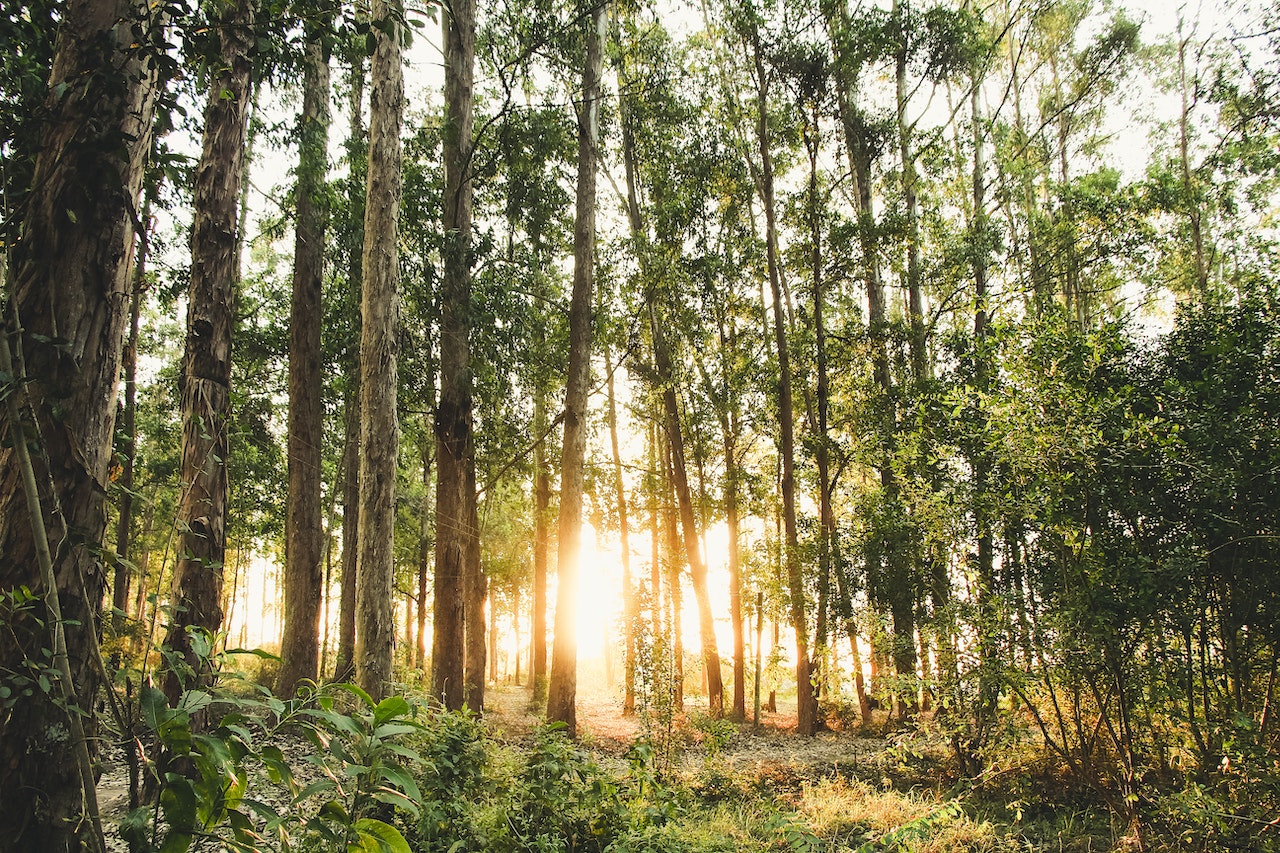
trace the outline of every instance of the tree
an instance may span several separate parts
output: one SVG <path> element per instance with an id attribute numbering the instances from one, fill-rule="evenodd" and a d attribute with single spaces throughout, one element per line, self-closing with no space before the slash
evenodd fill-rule
<path id="1" fill-rule="evenodd" d="M 372 697 L 382 698 L 390 681 L 395 627 L 393 618 L 395 493 L 398 449 L 397 380 L 398 279 L 398 234 L 401 187 L 401 127 L 404 101 L 401 56 L 402 5 L 396 0 L 375 0 L 370 11 L 376 43 L 371 62 L 369 151 L 362 273 L 360 372 L 361 392 L 361 440 L 355 666 L 356 680 Z"/>
<path id="2" fill-rule="evenodd" d="M 179 512 L 178 560 L 175 569 L 175 608 L 164 643 L 170 654 L 163 690 L 171 703 L 175 703 L 184 688 L 209 681 L 211 663 L 206 653 L 202 661 L 194 634 L 203 631 L 210 640 L 221 626 L 223 567 L 226 551 L 227 464 L 229 441 L 227 426 L 230 412 L 233 313 L 240 270 L 240 187 L 243 174 L 253 65 L 255 2 L 239 0 L 219 15 L 220 55 L 205 113 L 203 144 L 193 192 L 192 259 L 187 312 L 187 333 L 181 382 L 183 426 L 181 478 L 184 490 Z M 175 659 L 181 658 L 189 671 L 184 672 Z"/>
<path id="3" fill-rule="evenodd" d="M 770 78 L 766 66 L 757 22 L 753 17 L 747 25 L 746 37 L 754 65 L 754 82 L 758 102 L 756 128 L 758 160 L 753 166 L 766 222 L 765 246 L 770 289 L 774 340 L 779 373 L 777 391 L 779 419 L 780 488 L 785 537 L 786 580 L 790 597 L 791 622 L 796 636 L 797 732 L 806 736 L 814 735 L 817 727 L 817 699 L 812 680 L 804 578 L 800 560 L 795 501 L 795 439 L 792 379 L 786 317 L 784 313 L 775 195 L 775 180 L 769 119 Z"/>
<path id="4" fill-rule="evenodd" d="M 320 328 L 322 312 L 323 253 L 327 214 L 323 197 L 327 163 L 329 80 L 328 60 L 317 33 L 312 33 L 305 46 L 302 114 L 300 118 L 295 253 L 290 331 L 289 380 L 287 541 L 284 586 L 284 632 L 281 649 L 282 662 L 275 689 L 279 695 L 291 695 L 300 680 L 318 678 L 318 639 L 322 583 L 323 530 L 321 514 L 322 432 L 323 426 Z"/>
<path id="5" fill-rule="evenodd" d="M 474 663 L 468 660 L 472 589 L 480 582 L 478 565 L 471 562 L 473 547 L 477 549 L 474 439 L 472 433 L 472 381 L 470 354 L 472 180 L 471 175 L 475 25 L 474 0 L 458 0 L 443 19 L 445 46 L 445 100 L 444 157 L 445 169 L 443 274 L 440 297 L 440 398 L 435 423 L 437 446 L 437 531 L 434 580 L 433 693 L 448 709 L 456 710 L 469 703 L 478 710 L 483 704 L 483 674 L 476 686 L 467 680 L 468 667 L 474 672 Z M 472 687 L 478 687 L 478 696 L 467 695 Z"/>
<path id="6" fill-rule="evenodd" d="M 354 330 L 345 336 L 341 362 L 348 373 L 343 396 L 343 452 L 341 460 L 342 522 L 341 590 L 339 608 L 339 636 L 333 677 L 340 681 L 350 679 L 354 672 L 356 624 L 356 591 L 358 579 L 358 528 L 360 481 L 360 364 L 359 347 L 361 332 L 357 321 Z M 362 259 L 364 238 L 365 195 L 367 188 L 367 155 L 363 127 L 364 52 L 352 50 L 347 58 L 350 66 L 348 77 L 350 123 L 346 144 L 348 165 L 347 202 L 341 243 L 347 258 L 346 288 L 340 301 L 343 316 L 359 316 L 363 276 Z"/>
<path id="7" fill-rule="evenodd" d="M 96 797 L 86 779 L 85 741 L 66 737 L 69 708 L 92 732 L 98 679 L 97 612 L 105 579 L 97 555 L 106 529 L 105 496 L 116 411 L 116 391 L 131 294 L 130 262 L 135 238 L 133 222 L 149 145 L 158 77 L 145 64 L 161 34 L 147 29 L 135 3 L 80 0 L 63 6 L 52 57 L 37 148 L 20 151 L 32 174 L 20 219 L 22 227 L 8 263 L 4 333 L 17 352 L 13 375 L 25 378 L 23 400 L 30 422 L 14 422 L 10 405 L 0 416 L 5 440 L 0 459 L 0 585 L 11 603 L 13 589 L 41 589 L 47 602 L 58 601 L 64 624 L 66 666 L 55 691 L 38 691 L 0 717 L 0 835 L 13 849 L 70 850 L 101 845 L 101 826 L 82 820 L 96 813 Z M 35 479 L 52 534 L 69 546 L 56 550 L 55 589 L 42 582 L 37 562 L 37 535 L 27 506 L 14 444 L 38 438 Z M 44 626 L 58 627 L 52 613 L 40 614 L 38 605 L 29 613 L 13 612 L 0 643 L 0 668 L 38 680 L 22 661 L 42 659 L 41 650 L 55 647 Z M 140 40 L 131 29 L 142 26 Z"/>
<path id="8" fill-rule="evenodd" d="M 570 312 L 570 347 L 566 391 L 558 529 L 557 596 L 547 716 L 552 721 L 565 723 L 569 734 L 576 737 L 576 656 L 577 580 L 582 521 L 582 503 L 587 424 L 586 415 L 592 341 L 592 303 L 596 214 L 596 177 L 605 18 L 606 1 L 592 5 L 586 33 L 581 97 L 577 104 L 578 126 L 578 169 L 574 232 L 574 274 Z"/>

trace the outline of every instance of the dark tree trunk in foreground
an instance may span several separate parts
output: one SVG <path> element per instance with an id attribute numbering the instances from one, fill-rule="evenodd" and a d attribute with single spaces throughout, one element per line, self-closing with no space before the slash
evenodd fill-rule
<path id="1" fill-rule="evenodd" d="M 226 542 L 228 423 L 230 408 L 231 353 L 235 295 L 239 279 L 239 203 L 244 161 L 252 66 L 254 7 L 252 0 L 241 0 L 225 12 L 220 28 L 223 47 L 205 114 L 204 142 L 193 193 L 192 262 L 187 315 L 187 335 L 182 374 L 182 480 L 184 491 L 179 511 L 178 561 L 175 570 L 176 609 L 164 644 L 193 668 L 198 684 L 210 676 L 209 660 L 199 660 L 191 631 L 217 633 L 223 618 L 221 599 Z M 172 668 L 165 675 L 164 691 L 172 704 L 191 682 Z"/>
<path id="2" fill-rule="evenodd" d="M 324 544 L 321 502 L 323 409 L 322 404 L 321 341 L 323 254 L 327 215 L 322 195 L 327 169 L 329 68 L 320 43 L 313 37 L 306 47 L 303 112 L 301 116 L 289 368 L 287 547 L 284 583 L 284 629 L 281 652 L 282 661 L 275 692 L 281 696 L 291 696 L 300 680 L 317 680 L 319 655 L 318 642 Z"/>
<path id="3" fill-rule="evenodd" d="M 23 230 L 12 255 L 10 302 L 5 306 L 4 331 L 10 333 L 15 314 L 24 334 L 11 340 L 18 360 L 14 370 L 29 380 L 22 396 L 44 439 L 36 473 L 50 537 L 85 543 L 59 549 L 53 567 L 63 617 L 71 682 L 61 687 L 86 714 L 85 729 L 93 731 L 94 696 L 98 687 L 97 615 L 105 579 L 93 545 L 102 543 L 106 527 L 105 496 L 116 411 L 116 389 L 130 305 L 129 263 L 135 238 L 130 216 L 136 207 L 150 135 L 154 82 L 125 50 L 137 38 L 129 30 L 136 13 L 132 2 L 72 2 L 64 7 L 50 76 L 49 113 L 42 128 Z M 86 802 L 74 745 L 66 736 L 68 716 L 41 693 L 0 715 L 0 836 L 10 850 L 71 851 L 90 841 L 84 819 Z M 0 415 L 0 588 L 41 590 L 32 520 L 27 511 L 12 439 L 15 427 L 7 413 Z M 6 673 L 22 671 L 22 662 L 52 645 L 47 630 L 32 619 L 14 620 L 0 638 L 0 665 Z M 31 615 L 48 621 L 38 602 Z M 63 515 L 49 516 L 55 497 Z M 104 47 L 115 67 L 103 68 Z M 55 337 L 67 341 L 65 348 L 47 343 Z"/>
<path id="4" fill-rule="evenodd" d="M 470 305 L 471 297 L 470 242 L 473 191 L 470 171 L 473 125 L 473 85 L 475 29 L 475 0 L 456 0 L 442 20 L 445 46 L 445 115 L 443 153 L 445 172 L 443 273 L 440 297 L 440 366 L 441 390 L 435 425 L 437 448 L 437 534 L 436 543 L 432 693 L 450 710 L 459 710 L 467 701 L 467 628 L 472 542 L 479 535 L 472 525 L 475 511 L 472 398 L 470 356 Z"/>
<path id="5" fill-rule="evenodd" d="M 605 12 L 606 2 L 593 7 L 587 34 L 582 93 L 578 108 L 578 162 L 574 249 L 574 274 L 570 313 L 570 345 L 565 403 L 558 544 L 558 588 L 547 714 L 548 721 L 565 723 L 569 736 L 576 736 L 577 597 L 587 423 L 586 418 L 592 337 L 592 307 L 596 206 L 596 174 Z"/>
<path id="6" fill-rule="evenodd" d="M 374 29 L 376 44 L 371 62 L 370 133 L 364 234 L 361 351 L 361 453 L 355 673 L 357 683 L 377 700 L 385 694 L 391 675 L 395 629 L 393 612 L 395 491 L 398 444 L 397 390 L 398 268 L 397 240 L 401 191 L 401 127 L 403 107 L 403 81 L 400 32 L 403 7 L 395 0 L 374 0 L 370 19 L 388 24 Z"/>

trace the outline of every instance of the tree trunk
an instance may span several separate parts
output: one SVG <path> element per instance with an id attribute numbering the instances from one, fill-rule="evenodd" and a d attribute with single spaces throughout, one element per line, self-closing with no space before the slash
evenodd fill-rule
<path id="1" fill-rule="evenodd" d="M 901 39 L 895 59 L 896 105 L 897 139 L 901 164 L 900 181 L 906 215 L 906 284 L 908 296 L 909 330 L 908 342 L 912 374 L 919 381 L 925 377 L 927 368 L 926 331 L 924 317 L 921 263 L 917 165 L 913 148 L 913 126 L 907 117 L 908 91 L 906 75 L 909 55 L 905 22 L 903 22 Z M 891 15 L 897 18 L 901 13 L 900 0 L 893 0 Z"/>
<path id="2" fill-rule="evenodd" d="M 66 693 L 85 712 L 84 727 L 92 737 L 98 677 L 96 623 L 105 577 L 92 546 L 102 544 L 106 529 L 105 489 L 111 458 L 118 378 L 131 299 L 130 262 L 135 234 L 129 218 L 136 208 L 150 137 L 155 78 L 144 69 L 142 56 L 126 55 L 139 12 L 132 3 L 74 0 L 63 7 L 49 80 L 48 113 L 40 132 L 26 214 L 13 254 L 5 335 L 19 327 L 17 373 L 27 379 L 24 396 L 44 444 L 34 463 L 43 506 L 60 505 L 61 517 L 49 516 L 48 534 L 76 545 L 58 549 L 53 564 L 71 674 Z M 47 694 L 38 693 L 0 717 L 0 838 L 14 850 L 71 851 L 91 843 L 76 751 L 83 746 L 66 738 L 68 719 Z M 0 552 L 0 588 L 41 588 L 34 532 L 16 462 L 13 437 L 18 427 L 0 413 Z M 13 619 L 0 641 L 0 669 L 22 672 L 24 660 L 39 659 L 40 649 L 51 647 L 48 617 L 37 608 L 33 620 Z"/>
<path id="3" fill-rule="evenodd" d="M 794 422 L 790 358 L 783 304 L 774 193 L 774 180 L 770 136 L 768 126 L 768 81 L 760 45 L 756 43 L 753 51 L 759 107 L 757 138 L 760 157 L 760 187 L 766 220 L 766 254 L 771 292 L 775 343 L 778 361 L 779 449 L 781 457 L 781 497 L 785 536 L 786 578 L 791 600 L 791 622 L 796 635 L 797 733 L 803 736 L 815 735 L 817 727 L 817 702 L 811 679 L 811 667 L 804 584 L 800 560 L 795 505 L 794 456 Z"/>
<path id="4" fill-rule="evenodd" d="M 361 315 L 361 442 L 355 673 L 358 684 L 377 700 L 383 696 L 391 677 L 395 625 L 393 616 L 395 489 L 398 443 L 397 393 L 398 261 L 397 243 L 402 178 L 400 132 L 403 108 L 403 87 L 400 39 L 403 8 L 397 0 L 374 0 L 371 11 L 376 42 L 371 62 L 370 124 Z"/>
<path id="5" fill-rule="evenodd" d="M 592 7 L 586 39 L 582 97 L 578 105 L 578 163 L 576 209 L 574 232 L 574 274 L 570 313 L 570 343 L 561 470 L 561 489 L 558 528 L 558 588 L 547 715 L 549 721 L 565 723 L 569 736 L 576 736 L 577 582 L 578 578 L 587 426 L 586 419 L 592 338 L 592 308 L 596 207 L 596 176 L 605 13 L 607 1 Z"/>
<path id="6" fill-rule="evenodd" d="M 426 637 L 427 605 L 432 566 L 433 544 L 432 534 L 434 529 L 429 497 L 433 478 L 433 461 L 431 451 L 434 441 L 430 422 L 432 415 L 424 412 L 419 451 L 422 471 L 423 501 L 420 520 L 417 577 L 417 621 L 416 646 L 414 656 L 414 667 L 425 676 L 425 669 L 427 662 Z M 434 381 L 428 383 L 429 393 L 433 397 Z M 434 409 L 434 399 L 428 404 L 428 410 Z"/>
<path id="7" fill-rule="evenodd" d="M 624 693 L 623 714 L 628 717 L 635 714 L 636 642 L 635 632 L 638 628 L 639 616 L 637 599 L 633 585 L 630 550 L 628 510 L 618 434 L 614 372 L 610 351 L 605 349 L 605 366 L 607 379 L 608 407 L 607 413 L 614 470 L 614 481 L 619 524 L 619 533 L 621 554 L 624 615 Z"/>
<path id="8" fill-rule="evenodd" d="M 327 217 L 323 191 L 327 170 L 327 146 L 329 119 L 329 66 L 318 38 L 314 32 L 306 46 L 299 151 L 293 287 L 290 328 L 289 375 L 287 540 L 284 585 L 284 629 L 276 694 L 291 696 L 300 680 L 316 681 L 318 675 L 318 642 L 324 542 L 321 502 L 323 412 L 321 354 L 323 255 Z"/>
<path id="9" fill-rule="evenodd" d="M 120 463 L 121 467 L 118 483 L 120 492 L 115 543 L 116 555 L 112 595 L 113 621 L 117 635 L 121 632 L 128 614 L 131 577 L 136 568 L 130 559 L 134 518 L 133 507 L 137 437 L 136 412 L 136 374 L 141 305 L 145 281 L 146 241 L 139 241 L 133 273 L 133 292 L 130 299 L 130 316 L 128 337 L 123 356 L 124 380 L 124 404 L 120 412 L 119 432 L 124 436 Z M 150 217 L 144 214 L 142 220 L 144 227 Z"/>
<path id="10" fill-rule="evenodd" d="M 533 703 L 540 705 L 546 700 L 547 682 L 547 578 L 549 535 L 548 527 L 550 507 L 550 479 L 546 457 L 546 431 L 545 391 L 540 386 L 534 392 L 534 427 L 537 434 L 542 437 L 534 447 L 534 542 L 531 617 L 531 662 L 530 666 Z"/>
<path id="11" fill-rule="evenodd" d="M 225 529 L 228 492 L 227 469 L 233 311 L 239 276 L 238 218 L 250 94 L 255 9 L 253 0 L 240 0 L 226 11 L 220 25 L 222 45 L 218 68 L 205 113 L 204 141 L 193 192 L 192 261 L 181 394 L 183 419 L 182 470 L 183 496 L 178 512 L 178 559 L 175 569 L 175 611 L 164 646 L 182 657 L 196 673 L 196 683 L 206 683 L 211 674 L 211 661 L 198 659 L 191 629 L 208 632 L 210 642 L 222 623 L 221 595 L 226 547 Z M 191 686 L 172 668 L 165 674 L 164 691 L 172 705 L 184 689 Z"/>
<path id="12" fill-rule="evenodd" d="M 344 393 L 344 436 L 342 464 L 342 534 L 341 589 L 339 605 L 339 637 L 334 672 L 335 681 L 346 681 L 354 675 L 357 583 L 360 476 L 360 403 L 362 392 L 360 386 L 359 342 L 361 334 L 358 319 L 347 338 L 344 350 L 344 364 L 349 378 Z M 348 219 L 344 235 L 348 262 L 347 289 L 348 315 L 358 318 L 363 278 L 363 259 L 365 195 L 367 191 L 367 152 L 364 140 L 363 111 L 364 77 L 364 58 L 362 53 L 354 52 L 350 58 L 349 95 L 350 125 L 346 144 L 349 173 L 348 180 Z"/>
<path id="13" fill-rule="evenodd" d="M 478 511 L 474 454 L 467 459 L 467 491 L 469 512 L 464 593 L 465 599 L 465 702 L 470 711 L 483 714 L 485 697 L 487 652 L 485 607 L 488 594 L 488 583 L 482 565 L 479 534 L 480 526 Z"/>
<path id="14" fill-rule="evenodd" d="M 710 714 L 716 718 L 723 714 L 723 682 L 707 583 L 707 569 L 700 550 L 700 543 L 687 475 L 683 436 L 680 421 L 671 360 L 657 306 L 650 302 L 649 311 L 655 358 L 655 374 L 662 391 L 665 429 L 670 453 L 672 485 L 676 496 L 685 552 L 698 610 L 700 638 Z"/>
<path id="15" fill-rule="evenodd" d="M 470 265 L 470 240 L 472 209 L 472 182 L 469 172 L 473 127 L 473 77 L 475 26 L 475 0 L 457 0 L 443 18 L 445 67 L 445 121 L 443 158 L 445 169 L 443 275 L 440 296 L 440 404 L 436 415 L 437 463 L 437 529 L 434 589 L 433 694 L 449 710 L 459 710 L 466 701 L 467 625 L 471 540 L 479 535 L 472 525 L 475 508 L 472 420 L 472 382 L 469 345 L 471 288 Z"/>

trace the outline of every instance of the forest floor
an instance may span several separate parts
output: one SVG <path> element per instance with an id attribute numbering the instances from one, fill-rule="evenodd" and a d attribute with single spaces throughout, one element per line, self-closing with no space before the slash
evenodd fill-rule
<path id="1" fill-rule="evenodd" d="M 684 850 L 905 850 L 939 853 L 946 851 L 1105 851 L 1125 848 L 1101 810 L 1066 802 L 1051 807 L 1052 793 L 1042 781 L 1029 790 L 955 791 L 944 752 L 921 750 L 919 741 L 873 730 L 825 730 L 810 738 L 797 736 L 794 705 L 780 698 L 777 713 L 762 712 L 759 724 L 712 721 L 694 696 L 686 704 L 686 712 L 660 722 L 656 714 L 623 716 L 620 691 L 591 691 L 590 683 L 578 694 L 578 745 L 602 767 L 624 775 L 628 751 L 640 740 L 650 745 L 654 766 L 690 797 Z M 528 687 L 492 684 L 487 690 L 484 730 L 503 749 L 522 754 L 532 743 L 545 717 L 531 702 Z M 128 775 L 119 749 L 106 754 L 98 794 L 110 853 L 128 850 L 115 827 L 128 811 Z M 311 746 L 299 736 L 278 736 L 277 742 L 292 765 L 300 767 Z M 902 826 L 919 825 L 929 831 L 916 843 L 888 841 Z M 796 826 L 802 826 L 817 845 L 802 844 L 786 835 Z M 945 823 L 945 832 L 930 828 Z"/>

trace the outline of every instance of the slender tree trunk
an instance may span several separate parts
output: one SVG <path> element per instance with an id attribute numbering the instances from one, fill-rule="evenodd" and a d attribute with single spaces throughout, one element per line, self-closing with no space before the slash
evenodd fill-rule
<path id="1" fill-rule="evenodd" d="M 355 673 L 357 683 L 376 700 L 384 695 L 391 677 L 395 627 L 393 618 L 395 489 L 398 445 L 397 389 L 398 269 L 397 243 L 401 189 L 400 136 L 403 108 L 403 83 L 400 34 L 403 9 L 398 0 L 373 0 L 371 20 L 386 24 L 375 28 L 375 47 L 371 62 L 370 124 L 361 310 L 361 442 Z"/>
<path id="2" fill-rule="evenodd" d="M 672 484 L 676 497 L 685 551 L 698 610 L 700 638 L 710 714 L 716 718 L 723 714 L 723 682 L 707 583 L 707 569 L 701 553 L 697 525 L 688 481 L 683 437 L 675 389 L 672 364 L 663 329 L 663 323 L 656 306 L 650 301 L 649 309 L 651 333 L 653 338 L 656 376 L 662 390 L 664 422 L 670 456 Z"/>
<path id="3" fill-rule="evenodd" d="M 141 304 L 144 290 L 147 242 L 140 240 L 133 271 L 133 292 L 130 299 L 130 314 L 128 338 L 123 355 L 124 381 L 124 405 L 120 412 L 120 424 L 118 430 L 125 436 L 120 459 L 121 469 L 118 481 L 120 496 L 116 529 L 116 557 L 112 594 L 113 621 L 117 634 L 123 629 L 128 610 L 131 576 L 136 568 L 130 560 L 134 519 L 135 460 L 137 443 L 136 402 L 136 376 Z M 145 225 L 149 218 L 145 213 L 142 220 Z"/>
<path id="4" fill-rule="evenodd" d="M 466 559 L 465 608 L 465 701 L 468 708 L 477 713 L 483 713 L 486 678 L 486 664 L 487 652 L 485 606 L 488 595 L 488 582 L 482 567 L 479 535 L 480 525 L 476 496 L 477 492 L 474 454 L 467 461 L 468 531 Z"/>
<path id="5" fill-rule="evenodd" d="M 607 378 L 608 406 L 607 412 L 614 472 L 615 490 L 619 522 L 619 533 L 621 554 L 624 614 L 624 695 L 623 714 L 628 717 L 635 713 L 636 643 L 635 633 L 639 622 L 638 605 L 634 589 L 631 565 L 628 510 L 618 434 L 614 371 L 610 352 L 606 347 L 605 356 L 605 366 Z"/>
<path id="6" fill-rule="evenodd" d="M 779 412 L 779 440 L 782 468 L 780 485 L 785 536 L 786 578 L 791 599 L 791 619 L 796 638 L 797 732 L 803 736 L 812 736 L 817 730 L 817 701 L 812 682 L 806 600 L 799 548 L 795 504 L 794 457 L 794 416 L 792 398 L 792 377 L 783 302 L 774 195 L 774 179 L 770 135 L 768 125 L 768 79 L 761 48 L 757 42 L 753 51 L 759 107 L 757 137 L 760 160 L 760 187 L 766 220 L 766 254 L 771 292 L 775 343 L 779 368 L 778 396 Z"/>
<path id="7" fill-rule="evenodd" d="M 676 714 L 684 711 L 684 677 L 683 592 L 681 580 L 680 559 L 681 543 L 678 530 L 678 514 L 677 501 L 674 497 L 674 476 L 669 442 L 661 441 L 664 476 L 663 481 L 663 520 L 667 554 L 666 569 L 668 593 L 672 660 L 671 675 L 671 705 Z M 660 429 L 659 436 L 666 435 Z"/>
<path id="8" fill-rule="evenodd" d="M 739 479 L 740 475 L 736 453 L 735 433 L 730 429 L 724 433 L 725 471 L 725 508 L 729 553 L 728 557 L 730 610 L 730 616 L 733 626 L 733 665 L 734 689 L 732 703 L 732 719 L 741 723 L 745 718 L 745 688 L 746 684 L 744 620 L 742 602 L 742 571 L 740 541 Z"/>
<path id="9" fill-rule="evenodd" d="M 210 661 L 197 659 L 191 640 L 190 627 L 216 634 L 222 622 L 221 596 L 226 548 L 227 459 L 234 299 L 239 279 L 239 201 L 244 162 L 252 66 L 254 7 L 252 0 L 240 0 L 226 11 L 220 25 L 222 44 L 219 65 L 206 110 L 203 148 L 193 192 L 192 262 L 187 313 L 187 337 L 182 376 L 183 449 L 181 478 L 184 490 L 179 510 L 178 562 L 175 568 L 175 611 L 164 646 L 184 658 L 202 684 L 211 676 Z M 171 668 L 165 675 L 164 690 L 171 703 L 188 687 Z"/>
<path id="10" fill-rule="evenodd" d="M 418 597 L 416 645 L 414 667 L 424 674 L 427 661 L 426 628 L 431 570 L 433 566 L 433 542 L 432 535 L 434 528 L 429 496 L 434 477 L 432 450 L 434 439 L 430 422 L 431 416 L 429 411 L 423 415 L 422 436 L 419 450 L 422 471 L 423 503 L 420 522 L 417 579 Z M 427 387 L 433 388 L 434 380 Z M 435 407 L 429 404 L 429 410 Z"/>
<path id="11" fill-rule="evenodd" d="M 327 149 L 329 118 L 329 66 L 317 33 L 312 34 L 306 46 L 300 135 L 293 285 L 290 330 L 289 375 L 287 540 L 284 585 L 284 631 L 276 693 L 284 697 L 292 694 L 300 680 L 316 681 L 319 673 L 318 635 L 322 585 L 323 530 L 321 500 L 323 422 L 321 352 L 323 262 L 327 215 L 323 189 L 327 173 Z"/>
<path id="12" fill-rule="evenodd" d="M 1191 36 L 1183 36 L 1183 22 L 1179 14 L 1178 27 L 1178 69 L 1181 100 L 1179 120 L 1179 157 L 1187 217 L 1192 243 L 1195 292 L 1202 299 L 1208 295 L 1208 272 L 1202 211 L 1197 183 L 1191 166 L 1190 153 L 1190 117 L 1192 104 L 1190 98 L 1186 51 Z"/>
<path id="13" fill-rule="evenodd" d="M 344 407 L 344 450 L 342 458 L 342 492 L 343 496 L 342 533 L 343 546 L 340 571 L 339 632 L 333 677 L 338 681 L 348 681 L 354 674 L 356 623 L 356 592 L 358 580 L 358 539 L 360 460 L 359 450 L 360 422 L 360 394 L 358 368 L 347 389 Z"/>
<path id="14" fill-rule="evenodd" d="M 356 590 L 358 581 L 360 465 L 360 403 L 361 397 L 359 344 L 361 333 L 358 320 L 348 336 L 344 357 L 348 378 L 344 393 L 344 429 L 342 491 L 343 512 L 342 529 L 341 589 L 339 607 L 339 635 L 334 672 L 335 681 L 346 681 L 354 676 L 356 625 Z M 348 315 L 358 317 L 362 289 L 365 198 L 367 190 L 367 157 L 363 122 L 364 70 L 363 53 L 356 52 L 350 57 L 349 100 L 350 122 L 346 146 L 349 171 L 348 184 L 348 222 L 345 236 L 348 262 L 347 299 L 350 303 Z"/>
<path id="15" fill-rule="evenodd" d="M 586 418 L 592 337 L 592 303 L 596 208 L 596 175 L 605 16 L 607 1 L 592 7 L 587 35 L 581 101 L 578 107 L 578 165 L 576 211 L 574 234 L 574 278 L 570 312 L 570 344 L 562 460 L 558 547 L 558 589 L 547 716 L 552 721 L 565 723 L 569 736 L 576 736 L 576 668 L 577 644 L 575 628 L 587 425 Z"/>
<path id="16" fill-rule="evenodd" d="M 551 485 L 546 456 L 545 437 L 536 444 L 534 452 L 534 542 L 531 614 L 531 683 L 534 703 L 540 705 L 546 701 L 547 679 L 547 589 L 550 500 Z M 534 427 L 538 435 L 545 436 L 546 430 L 545 391 L 540 387 L 535 390 L 534 403 Z"/>
<path id="17" fill-rule="evenodd" d="M 908 102 L 907 69 L 909 56 L 905 24 L 895 59 L 896 107 L 896 126 L 901 168 L 900 181 L 906 215 L 906 283 L 908 298 L 909 328 L 909 353 L 913 375 L 918 381 L 924 377 L 928 366 L 923 301 L 923 285 L 921 268 L 920 221 L 916 156 L 913 146 L 913 123 L 908 120 Z M 891 13 L 896 19 L 901 13 L 900 0 L 893 0 Z"/>
<path id="18" fill-rule="evenodd" d="M 105 580 L 93 546 L 103 545 L 107 523 L 105 499 L 116 414 L 116 390 L 131 301 L 130 261 L 135 240 L 134 217 L 148 151 L 156 81 L 139 56 L 129 53 L 140 11 L 131 1 L 74 0 L 62 7 L 38 151 L 32 151 L 34 171 L 20 235 L 6 266 L 4 331 L 15 351 L 14 375 L 26 379 L 23 396 L 43 446 L 32 463 L 49 536 L 67 546 L 55 549 L 52 565 L 56 589 L 47 589 L 38 570 L 36 530 L 27 506 L 13 437 L 19 428 L 4 411 L 0 422 L 0 588 L 40 590 L 60 605 L 70 679 L 60 690 L 84 713 L 83 726 L 89 738 L 96 732 L 93 698 L 99 687 L 96 637 L 98 612 Z M 12 850 L 60 851 L 99 848 L 102 836 L 84 819 L 96 809 L 80 775 L 83 743 L 67 737 L 68 714 L 42 691 L 0 714 L 0 836 Z M 15 673 L 49 647 L 55 620 L 37 607 L 32 619 L 12 620 L 0 640 L 0 670 Z"/>

